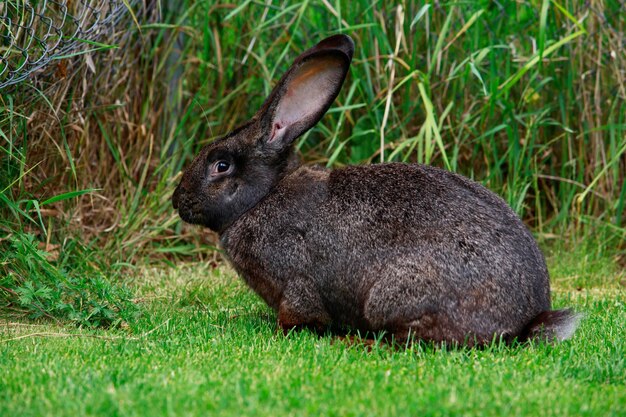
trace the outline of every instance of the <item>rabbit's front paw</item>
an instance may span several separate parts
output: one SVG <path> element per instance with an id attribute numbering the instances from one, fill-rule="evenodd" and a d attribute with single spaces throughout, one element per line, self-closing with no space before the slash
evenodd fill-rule
<path id="1" fill-rule="evenodd" d="M 283 299 L 279 306 L 278 315 L 278 325 L 285 335 L 294 329 L 298 330 L 304 328 L 309 329 L 317 333 L 321 333 L 325 331 L 330 321 L 330 319 L 322 308 L 316 308 L 312 305 L 294 304 Z"/>

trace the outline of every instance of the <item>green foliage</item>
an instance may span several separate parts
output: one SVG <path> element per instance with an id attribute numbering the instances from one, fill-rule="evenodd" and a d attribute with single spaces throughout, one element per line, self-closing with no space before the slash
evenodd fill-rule
<path id="1" fill-rule="evenodd" d="M 77 238 L 58 236 L 63 239 L 61 244 L 49 244 L 52 237 L 49 223 L 45 222 L 45 210 L 55 205 L 94 191 L 90 189 L 71 191 L 40 200 L 25 189 L 26 179 L 34 167 L 28 169 L 24 150 L 25 144 L 18 146 L 13 137 L 0 131 L 1 136 L 8 139 L 8 146 L 0 148 L 0 212 L 2 216 L 0 220 L 0 316 L 7 317 L 27 316 L 32 319 L 43 318 L 67 321 L 86 327 L 102 327 L 117 326 L 134 317 L 139 309 L 132 303 L 130 290 L 114 280 L 120 276 L 111 269 L 106 273 L 102 271 L 102 254 L 84 245 Z"/>
<path id="2" fill-rule="evenodd" d="M 76 247 L 72 249 L 68 247 L 60 249 L 59 259 L 55 262 L 50 261 L 50 254 L 38 248 L 37 239 L 33 235 L 17 233 L 10 236 L 1 244 L 0 261 L 0 308 L 15 315 L 26 315 L 33 319 L 44 317 L 65 320 L 87 327 L 116 326 L 132 318 L 138 311 L 137 307 L 132 303 L 130 291 L 88 263 L 88 259 L 81 257 L 80 261 L 70 259 L 78 251 Z M 68 263 L 72 269 L 67 270 Z"/>

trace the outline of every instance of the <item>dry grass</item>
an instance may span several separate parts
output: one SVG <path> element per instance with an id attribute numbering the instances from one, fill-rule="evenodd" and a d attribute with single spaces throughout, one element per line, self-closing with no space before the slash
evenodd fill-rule
<path id="1" fill-rule="evenodd" d="M 284 12 L 272 5 L 253 2 L 242 8 L 211 1 L 188 1 L 172 12 L 154 7 L 136 11 L 143 28 L 139 33 L 130 16 L 109 41 L 120 47 L 56 62 L 45 74 L 3 95 L 0 105 L 11 113 L 0 120 L 4 143 L 3 164 L 13 166 L 6 178 L 19 180 L 6 191 L 12 200 L 46 198 L 72 190 L 94 188 L 98 191 L 41 208 L 42 222 L 25 222 L 23 226 L 51 244 L 71 233 L 104 248 L 118 260 L 129 261 L 149 253 L 190 254 L 206 258 L 208 251 L 197 247 L 214 241 L 210 234 L 180 225 L 168 201 L 179 171 L 199 147 L 248 118 L 295 55 L 323 36 L 339 29 L 354 36 L 358 48 L 351 75 L 332 113 L 298 145 L 306 160 L 336 166 L 380 160 L 408 160 L 446 166 L 478 179 L 502 195 L 538 232 L 603 230 L 612 242 L 623 243 L 626 157 L 626 68 L 624 6 L 611 1 L 548 3 L 544 18 L 541 4 L 430 5 L 426 10 L 421 3 L 410 2 L 403 8 L 385 4 L 317 2 L 291 4 Z M 550 46 L 569 35 L 573 37 L 552 51 Z M 332 28 L 323 34 L 318 27 Z"/>

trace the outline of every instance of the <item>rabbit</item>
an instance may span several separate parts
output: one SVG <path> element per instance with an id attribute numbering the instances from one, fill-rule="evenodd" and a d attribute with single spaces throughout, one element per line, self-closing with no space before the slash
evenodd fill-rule
<path id="1" fill-rule="evenodd" d="M 287 332 L 294 328 L 310 328 L 323 331 L 336 327 L 374 334 L 383 333 L 397 341 L 417 340 L 455 345 L 480 346 L 498 339 L 508 342 L 534 339 L 565 340 L 574 334 L 579 316 L 570 309 L 551 311 L 549 276 L 545 260 L 531 233 L 504 200 L 478 183 L 442 169 L 419 164 L 385 163 L 333 169 L 301 165 L 294 151 L 294 140 L 316 124 L 335 100 L 348 73 L 355 45 L 349 36 L 337 35 L 324 39 L 298 57 L 251 120 L 203 148 L 183 174 L 171 200 L 184 222 L 202 225 L 218 233 L 226 258 L 251 288 L 277 313 L 279 327 Z"/>

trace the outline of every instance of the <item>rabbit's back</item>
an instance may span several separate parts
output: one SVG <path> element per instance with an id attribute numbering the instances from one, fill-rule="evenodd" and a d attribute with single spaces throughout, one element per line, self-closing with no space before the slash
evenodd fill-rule
<path id="1" fill-rule="evenodd" d="M 484 337 L 494 334 L 517 334 L 535 315 L 550 309 L 549 282 L 544 259 L 529 231 L 503 200 L 482 186 L 464 177 L 436 168 L 415 164 L 383 164 L 364 166 L 354 166 L 332 171 L 313 168 L 300 168 L 282 180 L 268 196 L 231 226 L 222 236 L 223 245 L 233 264 L 256 291 L 276 309 L 287 288 L 313 288 L 332 320 L 364 329 L 387 329 L 395 321 L 413 317 L 417 328 L 419 320 L 426 329 L 438 328 L 443 332 Z M 428 339 L 450 339 L 433 333 Z"/>

